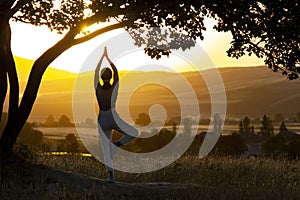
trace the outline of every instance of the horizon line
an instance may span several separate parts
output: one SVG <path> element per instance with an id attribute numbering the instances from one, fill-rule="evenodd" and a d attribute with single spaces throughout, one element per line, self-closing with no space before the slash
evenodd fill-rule
<path id="1" fill-rule="evenodd" d="M 206 68 L 198 70 L 188 70 L 176 71 L 160 70 L 154 69 L 156 70 L 117 70 L 121 73 L 127 72 L 140 73 L 150 73 L 157 72 L 174 73 L 185 73 L 201 71 L 206 71 L 214 69 L 224 69 L 241 68 L 259 68 L 266 67 L 266 65 L 253 66 L 249 65 L 250 66 L 226 66 L 210 68 Z M 91 70 L 79 72 L 70 71 L 53 67 L 49 66 L 49 68 L 66 72 L 74 74 L 87 73 L 92 72 L 95 70 Z"/>
<path id="2" fill-rule="evenodd" d="M 205 71 L 213 69 L 223 69 L 228 68 L 226 69 L 235 68 L 251 68 L 262 67 L 266 67 L 266 65 L 261 65 L 255 66 L 251 65 L 248 65 L 244 66 L 223 66 L 217 67 L 219 66 L 212 67 L 208 67 L 198 70 L 183 70 L 177 71 L 161 70 L 157 69 L 153 70 L 149 69 L 150 70 L 120 70 L 118 71 L 122 73 L 126 72 L 130 72 L 129 71 L 137 73 L 158 72 L 177 73 L 186 73 L 198 71 Z M 51 63 L 48 67 L 48 69 L 50 68 L 56 70 L 69 73 L 76 75 L 76 74 L 92 72 L 93 70 L 84 71 L 80 72 L 75 72 L 75 71 L 63 69 L 56 67 L 51 66 Z M 35 62 L 34 61 L 33 59 L 26 58 L 19 56 L 12 56 L 15 58 L 26 60 L 31 62 Z"/>

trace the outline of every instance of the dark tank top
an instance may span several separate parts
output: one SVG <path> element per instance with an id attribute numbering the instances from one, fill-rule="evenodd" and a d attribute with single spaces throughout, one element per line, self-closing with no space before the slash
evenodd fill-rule
<path id="1" fill-rule="evenodd" d="M 102 86 L 98 83 L 96 90 L 96 93 L 98 104 L 100 108 L 100 110 L 109 110 L 113 108 L 115 108 L 117 97 L 118 93 L 119 85 L 118 83 L 111 85 L 113 86 L 109 88 L 104 90 Z"/>

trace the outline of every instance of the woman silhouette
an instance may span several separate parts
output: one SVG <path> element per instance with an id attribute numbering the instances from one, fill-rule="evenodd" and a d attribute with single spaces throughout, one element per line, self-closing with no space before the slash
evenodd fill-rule
<path id="1" fill-rule="evenodd" d="M 104 47 L 104 51 L 101 57 L 95 70 L 94 83 L 95 90 L 100 111 L 98 117 L 98 129 L 101 139 L 102 147 L 104 155 L 104 159 L 107 169 L 109 173 L 108 182 L 114 182 L 114 178 L 113 169 L 109 166 L 112 166 L 112 160 L 114 156 L 117 151 L 118 147 L 124 146 L 138 135 L 138 130 L 121 119 L 115 109 L 119 86 L 119 80 L 118 71 L 116 67 L 109 58 L 107 54 L 107 49 L 108 48 Z M 102 62 L 105 56 L 106 57 L 113 71 L 113 83 L 109 84 L 112 77 L 112 73 L 111 69 L 106 67 L 101 70 L 101 78 L 103 81 L 103 85 L 100 84 L 99 79 L 99 73 Z M 113 129 L 124 135 L 121 139 L 116 142 L 111 143 L 111 137 Z"/>

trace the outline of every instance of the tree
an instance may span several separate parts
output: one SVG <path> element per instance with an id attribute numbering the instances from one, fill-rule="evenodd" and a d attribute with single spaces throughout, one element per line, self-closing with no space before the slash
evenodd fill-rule
<path id="1" fill-rule="evenodd" d="M 1 117 L 0 126 L 0 137 L 4 129 L 5 125 L 7 121 L 8 116 L 7 113 L 2 113 Z"/>
<path id="2" fill-rule="evenodd" d="M 247 116 L 242 120 L 240 121 L 239 126 L 239 131 L 240 133 L 245 132 L 250 132 L 250 120 Z"/>
<path id="3" fill-rule="evenodd" d="M 85 121 L 85 125 L 89 127 L 90 128 L 96 128 L 97 126 L 93 119 L 89 118 L 88 117 Z"/>
<path id="4" fill-rule="evenodd" d="M 194 45 L 197 38 L 203 39 L 202 31 L 205 30 L 204 17 L 212 17 L 218 20 L 215 30 L 220 31 L 231 32 L 233 39 L 227 55 L 238 58 L 246 53 L 250 54 L 254 53 L 257 57 L 265 57 L 265 63 L 274 71 L 280 71 L 291 79 L 298 79 L 299 69 L 299 23 L 300 10 L 298 1 L 278 1 L 270 2 L 265 0 L 255 1 L 251 0 L 235 1 L 207 0 L 191 1 L 181 0 L 167 1 L 154 0 L 150 1 L 140 0 L 105 0 L 101 1 L 95 0 L 88 1 L 78 0 L 63 0 L 59 1 L 45 0 L 30 0 L 26 1 L 10 0 L 1 0 L 0 5 L 0 58 L 1 62 L 0 73 L 0 108 L 3 109 L 3 104 L 6 97 L 9 83 L 9 102 L 8 119 L 0 141 L 0 156 L 2 160 L 8 157 L 21 130 L 29 116 L 36 98 L 42 77 L 49 64 L 70 47 L 84 42 L 104 33 L 120 28 L 127 30 L 135 41 L 138 46 L 145 45 L 145 53 L 154 58 L 159 58 L 164 55 L 169 55 L 172 49 L 180 49 L 185 50 Z M 39 26 L 46 26 L 51 30 L 55 30 L 63 35 L 62 39 L 43 53 L 34 63 L 24 92 L 19 103 L 19 87 L 18 78 L 11 48 L 11 31 L 9 23 L 10 19 Z M 162 34 L 157 30 L 151 28 L 148 35 L 133 29 L 141 27 L 168 27 L 169 32 Z M 110 24 L 91 32 L 81 31 L 85 28 L 101 22 L 111 22 Z"/>
<path id="5" fill-rule="evenodd" d="M 61 141 L 61 143 L 57 146 L 57 150 L 61 152 L 66 152 L 75 153 L 79 152 L 79 144 L 75 135 L 73 134 L 68 134 L 65 138 L 65 139 Z"/>
<path id="6" fill-rule="evenodd" d="M 240 133 L 244 132 L 244 129 L 243 122 L 244 121 L 240 120 L 239 125 L 239 131 Z"/>
<path id="7" fill-rule="evenodd" d="M 269 136 L 273 135 L 274 127 L 273 129 L 272 119 L 271 121 L 270 117 L 268 117 L 265 115 L 264 115 L 261 124 L 262 122 L 261 132 L 259 133 L 263 136 Z"/>
<path id="8" fill-rule="evenodd" d="M 53 115 L 49 115 L 46 120 L 44 124 L 46 127 L 52 127 L 57 126 L 57 121 L 55 121 Z"/>
<path id="9" fill-rule="evenodd" d="M 175 122 L 173 122 L 172 128 L 172 132 L 176 134 L 177 130 L 177 126 Z"/>
<path id="10" fill-rule="evenodd" d="M 73 122 L 72 124 L 69 118 L 65 115 L 62 115 L 59 119 L 58 123 L 59 125 L 59 126 L 63 127 L 67 127 L 74 126 Z"/>
<path id="11" fill-rule="evenodd" d="M 137 120 L 136 118 L 135 124 L 142 126 L 147 126 L 151 121 L 151 119 L 149 115 L 145 113 L 141 113 L 140 115 L 139 113 Z"/>
<path id="12" fill-rule="evenodd" d="M 280 133 L 287 131 L 288 131 L 288 130 L 284 122 L 282 122 L 279 129 L 280 130 L 279 134 Z"/>

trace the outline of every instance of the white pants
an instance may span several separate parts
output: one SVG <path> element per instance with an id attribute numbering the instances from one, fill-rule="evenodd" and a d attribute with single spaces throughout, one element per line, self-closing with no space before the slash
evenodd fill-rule
<path id="1" fill-rule="evenodd" d="M 121 119 L 115 109 L 112 109 L 108 111 L 100 111 L 99 115 L 98 116 L 98 129 L 101 140 L 102 145 L 102 149 L 104 157 L 104 161 L 106 165 L 109 172 L 113 171 L 112 168 L 112 161 L 113 157 L 112 148 L 117 148 L 116 146 L 112 145 L 111 138 L 113 129 L 124 135 L 119 141 L 123 146 L 124 146 L 138 135 L 138 130 Z"/>

